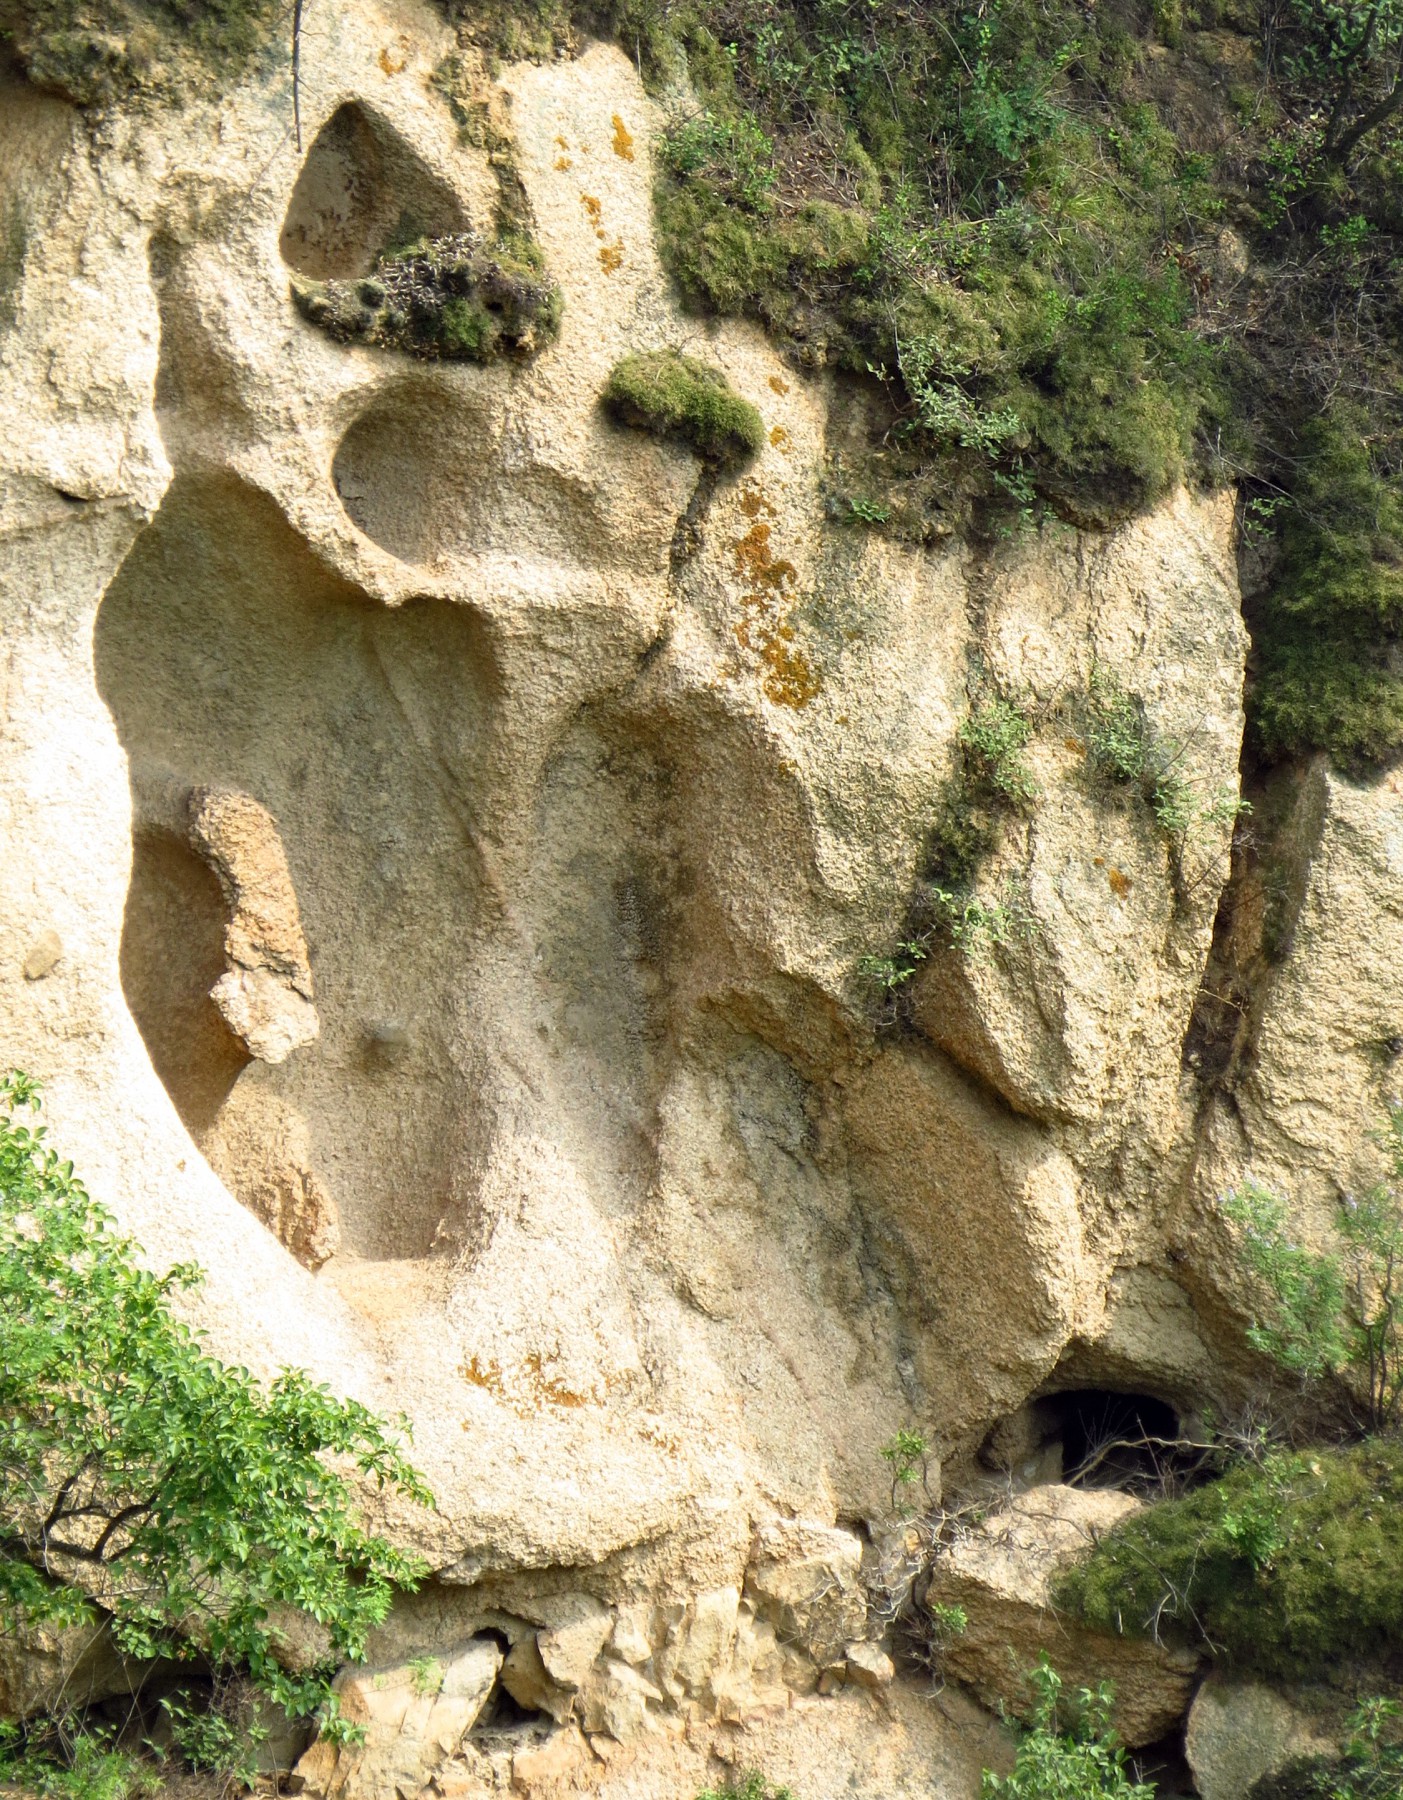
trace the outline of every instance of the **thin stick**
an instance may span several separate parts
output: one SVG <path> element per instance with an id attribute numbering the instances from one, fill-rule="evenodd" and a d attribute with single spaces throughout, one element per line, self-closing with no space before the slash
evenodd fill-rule
<path id="1" fill-rule="evenodd" d="M 303 5 L 305 0 L 294 0 L 292 47 L 292 90 L 296 147 L 300 155 L 302 148 L 302 141 L 300 123 L 300 51 Z"/>

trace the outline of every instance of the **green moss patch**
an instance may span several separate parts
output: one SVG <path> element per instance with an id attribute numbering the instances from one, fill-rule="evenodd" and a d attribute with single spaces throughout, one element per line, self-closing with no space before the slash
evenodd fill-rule
<path id="1" fill-rule="evenodd" d="M 538 248 L 528 240 L 510 237 L 488 245 L 474 234 L 464 233 L 418 243 L 379 258 L 374 274 L 358 280 L 293 280 L 292 297 L 303 316 L 341 343 L 362 342 L 428 359 L 488 362 L 504 356 L 529 357 L 558 335 L 563 303 L 559 288 L 545 272 Z"/>
<path id="2" fill-rule="evenodd" d="M 239 78 L 258 54 L 275 45 L 290 59 L 291 19 L 285 0 L 0 0 L 0 32 L 8 37 L 22 69 L 32 82 L 84 106 L 99 107 L 120 103 L 142 93 L 178 98 L 193 78 L 220 88 Z"/>
<path id="3" fill-rule="evenodd" d="M 1349 1682 L 1358 1667 L 1385 1662 L 1403 1652 L 1403 1441 L 1374 1438 L 1350 1447 L 1269 1456 L 1263 1464 L 1236 1466 L 1217 1483 L 1135 1515 L 1100 1540 L 1087 1559 L 1061 1580 L 1057 1603 L 1099 1628 L 1127 1635 L 1159 1634 L 1207 1648 L 1233 1665 L 1288 1679 Z"/>
<path id="4" fill-rule="evenodd" d="M 614 367 L 603 395 L 603 405 L 618 422 L 684 443 L 706 461 L 735 467 L 757 454 L 764 442 L 763 422 L 757 408 L 734 392 L 722 372 L 676 351 L 630 353 Z"/>

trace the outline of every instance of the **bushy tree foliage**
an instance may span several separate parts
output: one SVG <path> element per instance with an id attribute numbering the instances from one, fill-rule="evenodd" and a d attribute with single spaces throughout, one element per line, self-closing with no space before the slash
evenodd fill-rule
<path id="1" fill-rule="evenodd" d="M 266 1385 L 211 1355 L 171 1307 L 174 1294 L 198 1285 L 199 1270 L 183 1264 L 157 1276 L 44 1137 L 35 1083 L 16 1073 L 0 1080 L 0 1630 L 25 1621 L 69 1621 L 97 1608 L 109 1617 L 118 1645 L 135 1656 L 167 1656 L 244 1669 L 263 1692 L 296 1716 L 327 1708 L 330 1675 L 341 1661 L 363 1657 L 369 1631 L 385 1618 L 396 1588 L 415 1586 L 423 1565 L 366 1527 L 356 1493 L 357 1478 L 431 1505 L 430 1495 L 391 1431 L 360 1403 L 340 1399 L 291 1368 Z M 279 1660 L 275 1618 L 290 1607 L 323 1626 L 329 1648 L 325 1666 L 295 1674 Z"/>

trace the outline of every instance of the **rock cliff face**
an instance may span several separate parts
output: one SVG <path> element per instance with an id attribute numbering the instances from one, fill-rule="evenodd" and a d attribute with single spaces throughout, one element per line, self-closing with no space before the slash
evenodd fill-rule
<path id="1" fill-rule="evenodd" d="M 436 1570 L 372 1649 L 382 1668 L 425 1653 L 470 1673 L 431 1700 L 391 1682 L 396 1732 L 439 1745 L 376 1781 L 467 1792 L 588 1777 L 616 1792 L 683 1791 L 721 1757 L 804 1777 L 804 1793 L 972 1793 L 987 1744 L 964 1714 L 924 1711 L 868 1652 L 867 1539 L 889 1512 L 882 1444 L 918 1426 L 956 1477 L 1037 1396 L 1099 1388 L 1230 1408 L 1244 1380 L 1241 1297 L 1213 1201 L 1248 1169 L 1300 1192 L 1308 1219 L 1355 1178 L 1403 1030 L 1403 803 L 1392 776 L 1365 788 L 1310 769 L 1256 802 L 1283 851 L 1269 956 L 1251 882 L 1228 885 L 1244 662 L 1231 497 L 1187 495 L 1105 537 L 1046 525 L 983 548 L 914 549 L 826 517 L 824 452 L 856 399 L 830 376 L 801 376 L 750 326 L 704 324 L 678 310 L 652 244 L 649 153 L 658 110 L 618 50 L 473 77 L 495 150 L 474 148 L 431 78 L 453 42 L 427 8 L 318 0 L 303 42 L 299 155 L 283 68 L 162 115 L 116 114 L 95 131 L 63 104 L 17 84 L 0 90 L 0 167 L 26 204 L 27 244 L 1 338 L 0 1057 L 44 1079 L 53 1133 L 155 1260 L 192 1255 L 210 1271 L 200 1315 L 216 1349 L 265 1371 L 291 1361 L 384 1410 L 407 1412 L 439 1512 L 387 1520 Z M 489 230 L 506 159 L 564 303 L 558 338 L 527 359 L 478 366 L 337 341 L 298 312 L 292 280 L 361 279 L 404 218 L 429 235 Z M 861 964 L 896 945 L 971 711 L 993 690 L 1023 709 L 1034 794 L 1002 815 L 976 889 L 1000 926 L 932 949 L 885 1024 Z M 767 447 L 738 475 L 610 422 L 598 399 L 621 355 L 666 347 L 706 360 L 764 415 Z M 1135 698 L 1192 801 L 1178 833 L 1089 768 L 1084 709 L 1098 679 Z M 337 1793 L 357 1779 L 333 1758 L 317 1779 Z M 1208 1073 L 1190 1055 L 1210 1006 Z"/>

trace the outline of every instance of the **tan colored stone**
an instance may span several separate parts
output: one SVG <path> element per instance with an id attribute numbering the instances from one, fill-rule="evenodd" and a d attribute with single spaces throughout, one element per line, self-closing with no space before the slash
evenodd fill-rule
<path id="1" fill-rule="evenodd" d="M 1285 1697 L 1260 1682 L 1235 1680 L 1213 1673 L 1201 1686 L 1190 1709 L 1185 1737 L 1185 1753 L 1202 1800 L 1242 1800 L 1257 1781 L 1280 1770 L 1296 1758 L 1335 1755 L 1338 1743 L 1321 1735 L 1306 1716 Z"/>
<path id="2" fill-rule="evenodd" d="M 614 1627 L 612 1610 L 585 1596 L 575 1596 L 560 1610 L 564 1613 L 560 1623 L 538 1633 L 536 1641 L 542 1664 L 552 1680 L 564 1687 L 577 1688 L 586 1680 Z"/>
<path id="3" fill-rule="evenodd" d="M 872 1689 L 887 1687 L 895 1678 L 896 1671 L 893 1659 L 878 1645 L 867 1640 L 848 1644 L 845 1657 L 845 1670 L 847 1679 L 854 1684 Z"/>
<path id="4" fill-rule="evenodd" d="M 546 1740 L 513 1753 L 511 1778 L 513 1788 L 525 1793 L 554 1786 L 565 1780 L 579 1767 L 590 1760 L 590 1746 L 577 1726 L 572 1725 L 553 1733 Z"/>
<path id="5" fill-rule="evenodd" d="M 859 1580 L 863 1546 L 854 1534 L 812 1522 L 775 1519 L 762 1524 L 756 1534 L 754 1555 L 746 1577 L 747 1593 L 752 1597 L 757 1613 L 769 1617 L 781 1641 L 802 1646 L 819 1663 L 831 1660 L 866 1624 L 866 1601 Z"/>
<path id="6" fill-rule="evenodd" d="M 41 1712 L 79 1708 L 115 1695 L 138 1692 L 150 1666 L 122 1656 L 116 1649 L 104 1624 L 95 1623 L 63 1627 L 27 1625 L 0 1634 L 0 1720 L 19 1721 Z"/>
<path id="7" fill-rule="evenodd" d="M 51 928 L 41 933 L 26 953 L 22 965 L 22 973 L 27 981 L 42 980 L 53 972 L 63 954 L 63 943 L 58 933 Z"/>
<path id="8" fill-rule="evenodd" d="M 297 1763 L 296 1774 L 310 1793 L 331 1800 L 413 1800 L 437 1769 L 454 1755 L 488 1700 L 501 1665 L 501 1652 L 491 1640 L 475 1640 L 455 1653 L 417 1665 L 344 1669 L 334 1684 L 344 1718 L 365 1731 L 361 1744 L 339 1746 L 319 1738 Z"/>
<path id="9" fill-rule="evenodd" d="M 927 1592 L 926 1605 L 959 1606 L 969 1618 L 966 1631 L 948 1636 L 941 1658 L 945 1673 L 969 1684 L 990 1707 L 1025 1708 L 1030 1696 L 1025 1674 L 1044 1652 L 1070 1688 L 1110 1680 L 1116 1691 L 1114 1721 L 1121 1738 L 1132 1747 L 1151 1742 L 1167 1733 L 1185 1712 L 1200 1659 L 1190 1652 L 1162 1647 L 1149 1641 L 1087 1630 L 1051 1610 L 1051 1586 L 1057 1574 L 1091 1546 L 1095 1533 L 1107 1530 L 1142 1504 L 1124 1493 L 1048 1485 L 1029 1489 L 961 1535 L 935 1560 Z"/>

